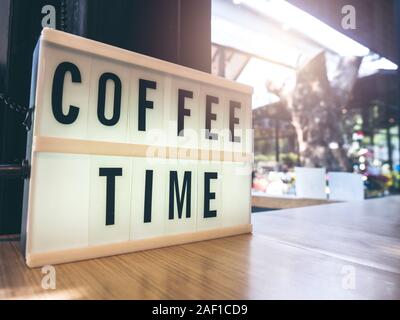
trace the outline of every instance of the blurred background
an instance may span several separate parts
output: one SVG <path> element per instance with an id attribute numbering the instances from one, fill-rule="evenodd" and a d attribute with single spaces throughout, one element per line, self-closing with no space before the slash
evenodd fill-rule
<path id="1" fill-rule="evenodd" d="M 270 195 L 296 194 L 294 167 L 325 168 L 327 172 L 345 172 L 361 174 L 364 187 L 365 197 L 377 197 L 399 192 L 400 119 L 398 62 L 399 54 L 397 36 L 399 5 L 395 0 L 356 0 L 350 1 L 334 0 L 212 0 L 212 22 L 211 29 L 212 51 L 212 73 L 254 87 L 253 112 L 255 164 L 253 175 L 253 192 Z"/>

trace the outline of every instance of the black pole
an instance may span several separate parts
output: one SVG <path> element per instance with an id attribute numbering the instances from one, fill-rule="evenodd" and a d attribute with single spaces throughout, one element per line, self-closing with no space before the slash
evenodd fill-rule
<path id="1" fill-rule="evenodd" d="M 29 176 L 30 168 L 28 163 L 25 159 L 21 164 L 0 164 L 0 178 L 19 178 L 24 179 L 28 177 Z"/>
<path id="2" fill-rule="evenodd" d="M 395 29 L 397 56 L 397 60 L 396 62 L 399 66 L 400 60 L 400 1 L 394 1 L 395 21 Z M 397 107 L 398 120 L 397 118 L 398 132 L 398 145 L 399 161 L 400 159 L 400 68 L 398 68 L 397 71 L 397 103 L 396 107 Z"/>
<path id="3" fill-rule="evenodd" d="M 385 118 L 386 134 L 386 138 L 388 154 L 388 161 L 389 167 L 392 172 L 393 169 L 393 152 L 392 139 L 390 130 L 391 128 L 389 120 L 389 106 L 387 105 L 385 105 Z"/>
<path id="4" fill-rule="evenodd" d="M 280 152 L 279 135 L 279 121 L 277 118 L 275 121 L 275 156 L 277 164 L 279 164 L 280 158 Z"/>
<path id="5" fill-rule="evenodd" d="M 392 154 L 393 154 L 392 142 L 390 130 L 390 126 L 391 125 L 387 124 L 386 131 L 386 136 L 388 152 L 388 161 L 389 167 L 392 172 L 393 169 L 393 158 Z"/>

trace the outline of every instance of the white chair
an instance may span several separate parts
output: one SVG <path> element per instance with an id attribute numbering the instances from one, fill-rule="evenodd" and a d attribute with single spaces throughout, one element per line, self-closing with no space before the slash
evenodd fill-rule
<path id="1" fill-rule="evenodd" d="M 342 172 L 328 172 L 329 192 L 329 199 L 339 201 L 358 201 L 364 199 L 364 184 L 361 175 L 352 173 Z"/>
<path id="2" fill-rule="evenodd" d="M 295 180 L 296 196 L 301 198 L 320 199 L 327 199 L 326 188 L 326 168 L 313 168 L 295 167 Z"/>

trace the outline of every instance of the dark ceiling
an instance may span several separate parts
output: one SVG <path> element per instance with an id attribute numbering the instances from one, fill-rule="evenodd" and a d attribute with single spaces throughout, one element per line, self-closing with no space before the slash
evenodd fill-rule
<path id="1" fill-rule="evenodd" d="M 395 0 L 287 0 L 291 3 L 321 20 L 337 30 L 345 34 L 383 56 L 397 63 L 399 62 L 396 45 L 395 20 L 396 6 L 400 6 L 400 3 L 395 6 Z M 356 10 L 356 30 L 346 30 L 342 28 L 341 22 L 344 15 L 341 12 L 344 5 L 353 5 Z"/>

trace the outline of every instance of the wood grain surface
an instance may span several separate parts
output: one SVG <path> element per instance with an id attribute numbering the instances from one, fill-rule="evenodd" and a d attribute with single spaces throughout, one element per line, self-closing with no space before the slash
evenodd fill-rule
<path id="1" fill-rule="evenodd" d="M 56 290 L 44 290 L 41 285 L 43 275 L 40 268 L 34 269 L 27 268 L 15 241 L 0 242 L 0 299 L 289 299 L 400 299 L 400 196 L 352 203 L 341 203 L 252 214 L 254 233 L 195 243 L 55 266 L 56 270 Z M 350 270 L 355 277 L 354 288 L 346 286 L 346 276 Z"/>

